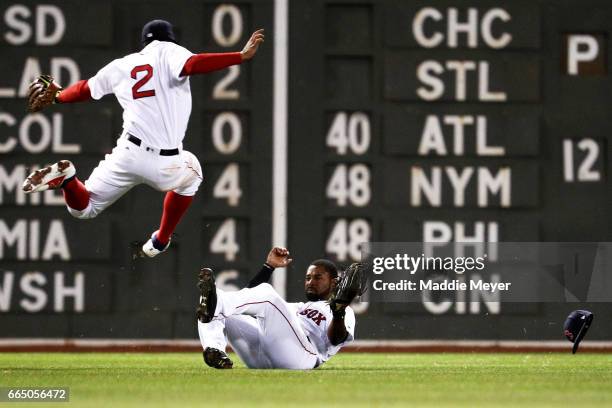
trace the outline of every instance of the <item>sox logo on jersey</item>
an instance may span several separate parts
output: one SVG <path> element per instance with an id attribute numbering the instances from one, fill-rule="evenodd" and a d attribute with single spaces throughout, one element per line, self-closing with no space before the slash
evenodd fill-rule
<path id="1" fill-rule="evenodd" d="M 302 311 L 299 314 L 307 317 L 311 319 L 315 323 L 319 326 L 320 326 L 321 322 L 327 320 L 325 316 L 320 312 L 318 310 L 310 309 L 306 309 Z"/>

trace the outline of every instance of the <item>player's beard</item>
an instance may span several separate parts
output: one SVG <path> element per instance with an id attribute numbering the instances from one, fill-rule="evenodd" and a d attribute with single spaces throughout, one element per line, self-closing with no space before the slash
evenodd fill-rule
<path id="1" fill-rule="evenodd" d="M 308 301 L 317 301 L 324 300 L 319 294 L 312 292 L 305 291 L 305 295 Z"/>

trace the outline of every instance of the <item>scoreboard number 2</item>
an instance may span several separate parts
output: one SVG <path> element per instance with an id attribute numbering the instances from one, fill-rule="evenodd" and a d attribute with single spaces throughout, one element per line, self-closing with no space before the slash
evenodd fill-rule
<path id="1" fill-rule="evenodd" d="M 234 100 L 239 99 L 240 95 L 239 90 L 235 89 L 228 89 L 231 84 L 240 76 L 240 67 L 236 65 L 229 67 L 226 76 L 221 79 L 215 86 L 213 89 L 213 98 L 219 100 Z"/>

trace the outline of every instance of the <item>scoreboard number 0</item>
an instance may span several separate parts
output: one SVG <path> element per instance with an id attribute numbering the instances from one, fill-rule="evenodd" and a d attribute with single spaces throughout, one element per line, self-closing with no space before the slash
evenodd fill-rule
<path id="1" fill-rule="evenodd" d="M 212 127 L 212 139 L 215 149 L 219 152 L 225 155 L 229 155 L 235 153 L 240 147 L 242 139 L 242 125 L 240 120 L 235 112 L 221 112 L 214 119 Z M 224 129 L 229 125 L 229 132 L 227 142 L 224 136 Z"/>
<path id="2" fill-rule="evenodd" d="M 236 5 L 230 4 L 220 4 L 214 11 L 212 18 L 212 32 L 214 40 L 221 46 L 226 47 L 231 47 L 237 44 L 242 36 L 244 27 L 242 14 Z M 229 18 L 231 22 L 229 34 L 224 33 L 223 24 L 226 18 Z"/>

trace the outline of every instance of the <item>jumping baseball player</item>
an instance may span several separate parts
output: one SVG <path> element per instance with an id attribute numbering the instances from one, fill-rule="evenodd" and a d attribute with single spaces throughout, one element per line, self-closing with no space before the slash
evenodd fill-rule
<path id="1" fill-rule="evenodd" d="M 152 20 L 144 26 L 142 32 L 142 50 L 111 62 L 88 80 L 82 80 L 64 89 L 53 82 L 53 78 L 42 75 L 29 87 L 28 110 L 34 112 L 54 103 L 71 103 L 99 99 L 108 94 L 114 94 L 123 109 L 123 130 L 112 153 L 106 155 L 84 184 L 76 177 L 75 166 L 66 159 L 31 173 L 23 183 L 24 193 L 32 193 L 61 187 L 70 215 L 85 220 L 96 216 L 136 185 L 144 183 L 160 191 L 166 192 L 160 226 L 142 248 L 145 255 L 153 257 L 169 248 L 171 234 L 191 203 L 203 179 L 200 163 L 192 153 L 183 150 L 182 144 L 192 107 L 189 76 L 214 71 L 252 59 L 264 39 L 263 29 L 255 31 L 241 52 L 194 54 L 177 44 L 172 25 L 165 20 Z"/>
<path id="2" fill-rule="evenodd" d="M 212 270 L 205 268 L 201 269 L 198 285 L 201 295 L 197 311 L 199 336 L 203 349 L 204 362 L 209 366 L 221 369 L 232 368 L 233 364 L 225 352 L 227 342 L 249 368 L 313 369 L 327 361 L 343 347 L 354 339 L 355 315 L 349 304 L 357 296 L 362 294 L 365 287 L 365 274 L 360 263 L 351 265 L 339 281 L 337 267 L 329 260 L 318 260 L 311 263 L 306 272 L 305 291 L 307 302 L 288 303 L 267 283 L 275 267 L 285 267 L 292 261 L 286 248 L 275 247 L 270 252 L 262 269 L 251 281 L 246 288 L 236 292 L 225 292 L 215 287 Z"/>

